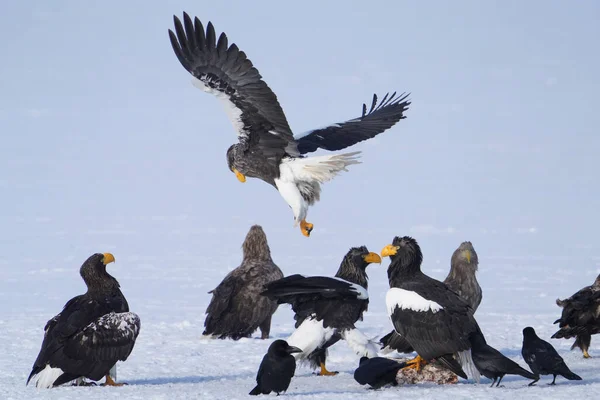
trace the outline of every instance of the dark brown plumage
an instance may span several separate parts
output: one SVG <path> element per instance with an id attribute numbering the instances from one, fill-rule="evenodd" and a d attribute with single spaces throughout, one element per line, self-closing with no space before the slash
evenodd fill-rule
<path id="1" fill-rule="evenodd" d="M 242 246 L 243 252 L 243 259 L 241 265 L 229 273 L 215 289 L 209 292 L 214 295 L 206 311 L 205 330 L 203 335 L 212 335 L 222 339 L 227 338 L 238 339 L 249 336 L 259 327 L 261 331 L 261 338 L 265 339 L 269 337 L 271 319 L 278 306 L 277 302 L 260 295 L 267 283 L 283 278 L 283 273 L 272 260 L 266 236 L 262 228 L 258 225 L 254 225 L 250 229 Z"/>
<path id="2" fill-rule="evenodd" d="M 571 348 L 579 347 L 582 351 L 584 358 L 590 358 L 588 350 L 591 342 L 591 335 L 600 333 L 600 275 L 598 275 L 595 281 L 592 285 L 583 288 L 570 297 L 564 300 L 557 299 L 556 302 L 558 306 L 563 308 L 561 318 L 557 319 L 554 323 L 558 323 L 560 328 L 551 338 L 570 338 L 575 337 L 576 339 Z"/>
<path id="3" fill-rule="evenodd" d="M 482 299 L 482 291 L 476 277 L 476 273 L 478 269 L 478 257 L 476 252 L 470 241 L 464 241 L 453 253 L 451 259 L 451 267 L 447 277 L 445 278 L 444 283 L 447 287 L 455 292 L 464 300 L 468 303 L 475 313 Z M 412 353 L 414 350 L 406 340 L 395 331 L 392 331 L 380 339 L 382 350 L 387 351 L 395 350 L 401 353 Z"/>

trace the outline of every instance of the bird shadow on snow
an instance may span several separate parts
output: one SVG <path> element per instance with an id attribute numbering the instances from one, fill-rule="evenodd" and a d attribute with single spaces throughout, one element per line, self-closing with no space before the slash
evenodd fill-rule
<path id="1" fill-rule="evenodd" d="M 157 385 L 180 384 L 189 384 L 204 383 L 212 381 L 217 381 L 233 379 L 241 379 L 250 377 L 246 374 L 239 374 L 237 375 L 230 375 L 208 376 L 193 376 L 171 377 L 161 377 L 146 379 L 134 380 L 128 381 L 128 385 Z"/>

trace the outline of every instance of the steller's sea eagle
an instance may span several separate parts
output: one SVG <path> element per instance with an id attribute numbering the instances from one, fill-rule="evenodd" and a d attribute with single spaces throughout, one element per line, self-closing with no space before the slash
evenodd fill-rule
<path id="1" fill-rule="evenodd" d="M 264 289 L 264 285 L 284 277 L 282 272 L 272 259 L 266 236 L 261 226 L 255 224 L 250 229 L 242 245 L 243 257 L 241 265 L 229 273 L 215 289 L 209 292 L 213 295 L 210 303 L 206 311 L 205 328 L 204 335 L 210 335 L 221 339 L 230 338 L 237 340 L 241 338 L 250 336 L 258 327 L 261 331 L 261 338 L 266 340 L 269 336 L 272 316 L 277 309 L 278 305 L 276 301 L 268 299 L 260 294 Z"/>
<path id="2" fill-rule="evenodd" d="M 563 308 L 561 318 L 557 319 L 554 323 L 559 323 L 560 328 L 551 338 L 576 338 L 571 348 L 579 347 L 582 350 L 584 358 L 591 358 L 588 352 L 591 341 L 591 335 L 600 333 L 600 275 L 598 275 L 593 284 L 583 288 L 570 297 L 564 300 L 556 299 L 557 305 Z"/>
<path id="3" fill-rule="evenodd" d="M 125 361 L 131 353 L 140 330 L 140 318 L 131 312 L 117 280 L 106 272 L 106 265 L 115 261 L 114 256 L 109 253 L 96 253 L 89 257 L 80 268 L 80 273 L 87 287 L 87 292 L 68 301 L 60 313 L 47 322 L 41 349 L 26 383 L 33 380 L 38 388 L 51 388 L 83 377 L 96 381 L 106 376 L 106 386 L 121 386 L 110 377 L 109 372 L 119 360 Z"/>
<path id="4" fill-rule="evenodd" d="M 402 335 L 419 356 L 409 362 L 409 366 L 419 370 L 423 364 L 434 359 L 438 361 L 453 372 L 466 379 L 465 368 L 473 379 L 479 380 L 479 373 L 475 367 L 471 355 L 471 343 L 470 336 L 474 333 L 482 333 L 473 315 L 473 310 L 458 294 L 448 288 L 445 284 L 426 275 L 420 270 L 423 257 L 420 247 L 415 239 L 408 236 L 394 238 L 392 244 L 385 246 L 381 253 L 382 257 L 389 256 L 392 261 L 387 271 L 390 288 L 386 296 L 387 310 L 396 332 Z M 457 364 L 454 354 L 459 359 Z"/>
<path id="5" fill-rule="evenodd" d="M 345 340 L 357 355 L 373 357 L 377 354 L 377 349 L 366 336 L 355 327 L 355 323 L 362 318 L 363 312 L 367 310 L 369 299 L 367 289 L 368 285 L 367 266 L 371 263 L 381 263 L 381 258 L 375 253 L 370 253 L 365 246 L 351 248 L 345 256 L 334 278 L 320 276 L 306 277 L 297 274 L 269 283 L 263 294 L 282 303 L 290 303 L 295 314 L 296 329 L 287 340 L 289 344 L 302 349 L 295 357 L 301 360 L 308 360 L 312 368 L 321 367 L 319 375 L 334 375 L 338 373 L 328 371 L 325 366 L 327 349 L 341 339 Z"/>
<path id="6" fill-rule="evenodd" d="M 240 142 L 227 149 L 227 160 L 229 168 L 242 183 L 248 177 L 259 178 L 275 187 L 292 209 L 294 216 L 294 226 L 299 225 L 304 236 L 309 236 L 314 224 L 306 222 L 307 208 L 320 199 L 320 184 L 330 180 L 349 165 L 358 163 L 357 158 L 359 152 L 313 157 L 302 157 L 307 153 L 315 151 L 319 148 L 331 151 L 340 150 L 376 136 L 388 129 L 401 119 L 410 104 L 407 95 L 386 95 L 377 105 L 377 96 L 374 95 L 370 108 L 363 104 L 362 116 L 294 136 L 276 96 L 262 79 L 261 75 L 244 53 L 234 44 L 228 45 L 227 35 L 223 33 L 217 38 L 213 25 L 210 21 L 205 28 L 197 17 L 193 20 L 184 12 L 183 23 L 174 15 L 175 32 L 169 30 L 170 41 L 177 57 L 185 69 L 195 77 L 194 84 L 201 89 L 216 96 L 223 101 Z"/>
<path id="7" fill-rule="evenodd" d="M 474 314 L 482 300 L 482 290 L 476 278 L 476 273 L 478 269 L 478 256 L 471 242 L 465 240 L 453 253 L 451 259 L 451 267 L 449 272 L 443 283 L 451 290 L 455 292 L 464 300 L 468 303 Z M 394 350 L 403 353 L 410 353 L 415 351 L 405 339 L 393 330 L 389 333 L 380 339 L 383 351 L 388 352 Z"/>

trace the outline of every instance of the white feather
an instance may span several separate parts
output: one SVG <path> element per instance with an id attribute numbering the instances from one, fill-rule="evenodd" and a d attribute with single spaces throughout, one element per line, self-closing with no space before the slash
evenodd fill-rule
<path id="1" fill-rule="evenodd" d="M 359 285 L 337 277 L 333 277 L 333 279 L 335 279 L 344 282 L 348 284 L 352 287 L 352 289 L 357 295 L 357 299 L 361 299 L 364 300 L 369 298 L 368 291 L 363 287 Z"/>
<path id="2" fill-rule="evenodd" d="M 462 368 L 469 378 L 474 379 L 478 384 L 480 381 L 480 375 L 479 371 L 476 367 L 472 359 L 471 349 L 463 351 L 457 353 L 459 362 Z"/>
<path id="3" fill-rule="evenodd" d="M 344 331 L 341 334 L 342 338 L 346 341 L 349 346 L 355 353 L 357 355 L 361 357 L 365 356 L 371 358 L 377 356 L 378 351 L 377 347 L 374 342 L 365 336 L 361 331 L 356 328 Z"/>
<path id="4" fill-rule="evenodd" d="M 221 101 L 224 106 L 226 112 L 238 136 L 245 135 L 244 125 L 241 120 L 242 110 L 237 107 L 230 99 L 227 95 L 221 92 L 210 87 L 200 80 L 194 77 L 192 80 L 192 84 L 198 88 L 217 97 Z"/>
<path id="5" fill-rule="evenodd" d="M 32 377 L 32 381 L 35 382 L 37 388 L 51 388 L 56 380 L 63 374 L 63 370 L 59 368 L 52 368 L 48 363 L 45 368 L 37 374 Z"/>
<path id="6" fill-rule="evenodd" d="M 391 317 L 396 308 L 397 308 L 419 312 L 423 312 L 432 311 L 434 314 L 444 308 L 436 302 L 426 299 L 417 293 L 415 292 L 398 288 L 390 288 L 386 295 L 386 304 L 389 316 Z"/>
<path id="7" fill-rule="evenodd" d="M 289 168 L 283 167 L 283 162 L 280 166 L 281 174 L 279 179 L 275 179 L 276 186 L 280 194 L 293 211 L 294 217 L 294 226 L 297 226 L 300 221 L 306 219 L 308 204 L 301 194 L 295 181 L 289 177 Z"/>
<path id="8" fill-rule="evenodd" d="M 332 337 L 334 330 L 332 327 L 324 328 L 322 319 L 321 321 L 311 318 L 307 318 L 303 322 L 292 334 L 287 340 L 288 344 L 299 348 L 304 351 L 301 353 L 295 353 L 294 356 L 298 359 L 304 359 L 315 350 L 321 346 Z"/>

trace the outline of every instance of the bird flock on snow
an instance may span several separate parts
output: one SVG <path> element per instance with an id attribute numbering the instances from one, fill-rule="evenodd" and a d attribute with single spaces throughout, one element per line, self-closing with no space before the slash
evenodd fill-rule
<path id="1" fill-rule="evenodd" d="M 329 348 L 343 340 L 357 356 L 356 382 L 376 389 L 397 385 L 403 373 L 422 374 L 447 374 L 454 383 L 459 378 L 479 382 L 482 374 L 498 387 L 505 375 L 520 375 L 534 385 L 543 375 L 561 376 L 569 380 L 583 379 L 570 370 L 552 345 L 538 336 L 532 327 L 523 328 L 522 356 L 528 370 L 489 345 L 475 318 L 475 313 L 482 300 L 482 290 L 476 278 L 479 260 L 471 241 L 461 243 L 451 257 L 449 274 L 442 283 L 421 271 L 423 256 L 418 241 L 408 236 L 397 236 L 379 252 L 372 252 L 365 246 L 350 247 L 333 276 L 284 275 L 272 259 L 265 232 L 258 224 L 250 228 L 242 246 L 242 264 L 227 275 L 213 291 L 206 313 L 203 336 L 231 340 L 249 337 L 259 329 L 263 340 L 269 340 L 272 316 L 281 304 L 289 304 L 294 312 L 295 330 L 287 339 L 273 341 L 259 366 L 252 395 L 287 392 L 298 361 L 306 363 L 321 376 L 334 376 L 338 372 L 327 370 L 326 362 Z M 375 94 L 370 106 L 364 105 L 360 116 L 301 134 L 293 134 L 277 99 L 246 55 L 222 33 L 218 37 L 211 22 L 204 27 L 198 18 L 191 19 L 185 12 L 182 21 L 174 16 L 175 29 L 168 32 L 177 59 L 194 78 L 194 85 L 222 100 L 238 136 L 238 142 L 226 151 L 228 168 L 243 183 L 249 177 L 261 179 L 276 188 L 294 213 L 294 223 L 305 237 L 310 235 L 315 225 L 306 221 L 308 208 L 321 198 L 321 185 L 358 162 L 359 152 L 307 157 L 308 153 L 318 150 L 337 151 L 374 137 L 403 119 L 410 103 L 407 95 L 385 95 L 380 102 Z M 61 311 L 45 324 L 41 348 L 27 380 L 40 389 L 66 385 L 91 385 L 105 377 L 103 385 L 120 386 L 116 379 L 116 362 L 127 360 L 133 349 L 141 327 L 140 317 L 131 311 L 117 280 L 107 272 L 107 266 L 116 260 L 111 253 L 98 253 L 90 256 L 79 269 L 88 291 L 69 300 Z M 600 274 L 594 284 L 557 303 L 562 309 L 561 317 L 555 321 L 559 328 L 552 338 L 576 338 L 574 343 L 588 359 L 591 336 L 600 332 Z M 392 330 L 376 342 L 361 332 L 357 325 L 369 307 L 367 267 L 387 257 L 390 262 L 387 271 L 389 286 L 385 303 Z M 413 358 L 400 361 L 385 356 L 391 352 L 415 354 Z"/>

